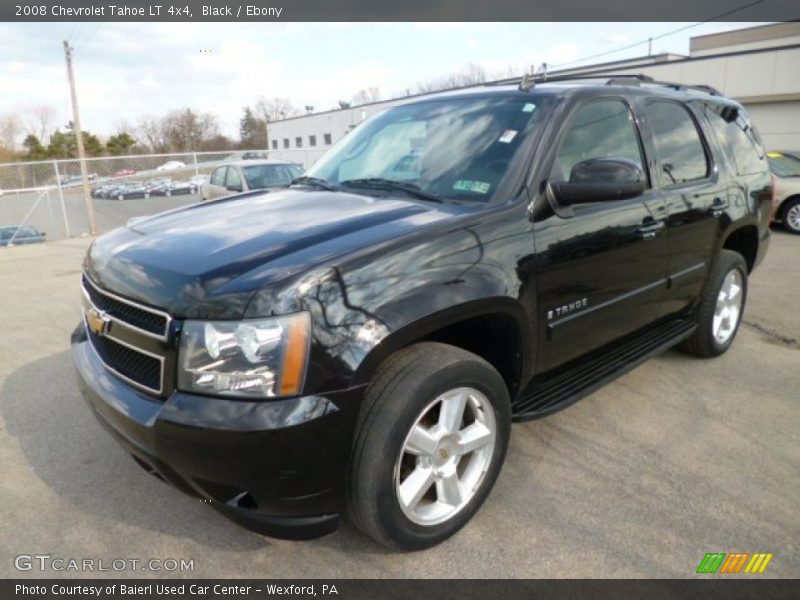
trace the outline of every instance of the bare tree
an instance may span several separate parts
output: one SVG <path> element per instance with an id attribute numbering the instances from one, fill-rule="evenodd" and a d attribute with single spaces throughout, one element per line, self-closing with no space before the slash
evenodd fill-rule
<path id="1" fill-rule="evenodd" d="M 46 140 L 54 129 L 53 125 L 56 119 L 56 111 L 51 105 L 37 105 L 26 111 L 25 124 L 26 133 L 35 135 L 40 140 Z"/>
<path id="2" fill-rule="evenodd" d="M 7 151 L 12 153 L 16 150 L 17 140 L 22 130 L 18 116 L 9 113 L 0 115 L 0 143 Z"/>
<path id="3" fill-rule="evenodd" d="M 485 69 L 479 65 L 471 63 L 459 71 L 415 84 L 417 93 L 428 93 L 480 84 L 486 82 L 489 78 Z"/>
<path id="4" fill-rule="evenodd" d="M 140 117 L 136 131 L 140 140 L 144 140 L 153 152 L 158 153 L 163 153 L 168 151 L 168 133 L 165 124 L 165 119 L 150 116 Z"/>
<path id="5" fill-rule="evenodd" d="M 255 104 L 254 111 L 259 118 L 269 123 L 275 121 L 298 115 L 300 114 L 299 110 L 295 107 L 289 99 L 285 98 L 275 97 L 270 99 L 260 96 Z"/>
<path id="6" fill-rule="evenodd" d="M 380 88 L 373 86 L 367 88 L 359 90 L 352 98 L 352 105 L 356 106 L 368 103 L 380 101 L 381 97 Z"/>

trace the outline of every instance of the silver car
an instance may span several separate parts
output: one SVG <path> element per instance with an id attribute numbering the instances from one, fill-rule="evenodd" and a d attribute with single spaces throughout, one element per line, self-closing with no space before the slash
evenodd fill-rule
<path id="1" fill-rule="evenodd" d="M 797 153 L 772 151 L 767 154 L 770 168 L 774 176 L 775 187 L 773 212 L 775 221 L 780 222 L 787 231 L 796 234 L 800 234 L 800 160 Z"/>
<path id="2" fill-rule="evenodd" d="M 202 200 L 209 200 L 219 197 L 247 191 L 277 187 L 283 187 L 289 185 L 293 179 L 301 175 L 303 171 L 301 167 L 293 163 L 277 160 L 243 160 L 223 164 L 216 168 L 212 173 L 208 182 L 202 186 Z"/>

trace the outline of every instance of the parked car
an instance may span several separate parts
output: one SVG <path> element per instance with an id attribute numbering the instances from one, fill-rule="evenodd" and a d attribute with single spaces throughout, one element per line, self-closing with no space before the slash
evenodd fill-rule
<path id="1" fill-rule="evenodd" d="M 126 177 L 134 175 L 136 171 L 132 169 L 124 169 L 114 172 L 112 175 L 113 178 L 119 178 Z"/>
<path id="2" fill-rule="evenodd" d="M 0 246 L 11 246 L 27 244 L 38 243 L 46 241 L 46 233 L 38 231 L 35 227 L 27 225 L 21 226 L 0 226 Z"/>
<path id="3" fill-rule="evenodd" d="M 771 171 L 775 177 L 775 187 L 773 209 L 773 213 L 775 220 L 783 225 L 784 229 L 791 233 L 800 234 L 800 153 L 779 152 L 775 151 L 768 153 L 768 159 Z"/>
<path id="4" fill-rule="evenodd" d="M 234 193 L 288 186 L 292 180 L 302 174 L 302 170 L 298 165 L 286 161 L 272 160 L 242 160 L 224 164 L 216 168 L 212 173 L 208 183 L 202 186 L 202 200 L 208 200 Z"/>
<path id="5" fill-rule="evenodd" d="M 172 181 L 170 180 L 153 186 L 150 190 L 150 194 L 156 196 L 167 196 L 191 194 L 196 194 L 200 188 L 195 184 L 188 181 Z"/>
<path id="6" fill-rule="evenodd" d="M 170 161 L 163 164 L 156 168 L 156 171 L 170 171 L 182 169 L 186 167 L 185 163 L 181 161 Z"/>
<path id="7" fill-rule="evenodd" d="M 188 181 L 193 184 L 199 189 L 209 181 L 209 175 L 196 175 L 190 178 Z"/>
<path id="8" fill-rule="evenodd" d="M 94 414 L 148 472 L 198 497 L 237 522 L 263 534 L 299 539 L 333 532 L 344 513 L 367 535 L 392 548 L 416 551 L 447 539 L 468 522 L 488 496 L 504 461 L 512 424 L 557 412 L 671 346 L 701 357 L 722 356 L 733 344 L 746 304 L 749 274 L 763 261 L 770 238 L 771 177 L 760 141 L 743 106 L 710 91 L 627 76 L 492 86 L 417 99 L 391 108 L 362 123 L 288 188 L 245 194 L 148 217 L 99 237 L 87 252 L 82 282 L 84 319 L 71 338 L 79 385 Z M 246 180 L 239 164 L 226 166 L 213 184 L 224 186 L 231 171 Z M 730 369 L 732 363 L 717 362 L 704 369 Z"/>
<path id="9" fill-rule="evenodd" d="M 101 198 L 117 200 L 138 199 L 145 199 L 151 196 L 146 186 L 142 182 L 128 181 L 109 188 L 106 188 L 99 197 Z"/>
<path id="10" fill-rule="evenodd" d="M 267 160 L 269 157 L 268 152 L 258 151 L 246 151 L 241 155 L 241 160 Z"/>

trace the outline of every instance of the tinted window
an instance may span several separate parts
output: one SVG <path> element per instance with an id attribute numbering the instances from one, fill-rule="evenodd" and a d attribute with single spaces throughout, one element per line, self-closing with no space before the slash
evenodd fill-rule
<path id="1" fill-rule="evenodd" d="M 226 179 L 226 187 L 235 187 L 240 188 L 242 183 L 241 176 L 237 168 L 230 167 L 228 171 Z"/>
<path id="2" fill-rule="evenodd" d="M 737 173 L 741 175 L 763 172 L 766 168 L 764 150 L 756 133 L 749 121 L 744 110 L 738 107 L 727 105 L 706 105 L 706 113 L 717 138 L 724 148 L 727 155 L 733 162 Z"/>
<path id="3" fill-rule="evenodd" d="M 687 108 L 679 103 L 667 101 L 654 101 L 647 104 L 645 110 L 646 118 L 653 133 L 664 182 L 677 184 L 704 178 L 708 175 L 708 164 L 703 144 L 696 126 Z"/>
<path id="4" fill-rule="evenodd" d="M 211 177 L 210 182 L 212 185 L 223 186 L 225 185 L 224 180 L 225 182 L 225 172 L 228 167 L 218 167 L 214 172 Z"/>
<path id="5" fill-rule="evenodd" d="M 638 136 L 628 107 L 620 100 L 605 100 L 592 103 L 580 109 L 570 124 L 559 151 L 551 176 L 552 181 L 569 181 L 572 169 L 576 164 L 590 159 L 603 158 L 621 158 L 631 160 L 642 169 L 642 159 Z"/>
<path id="6" fill-rule="evenodd" d="M 324 133 L 324 142 L 326 145 L 330 145 L 332 143 L 332 139 L 331 134 L 326 133 L 325 135 Z"/>

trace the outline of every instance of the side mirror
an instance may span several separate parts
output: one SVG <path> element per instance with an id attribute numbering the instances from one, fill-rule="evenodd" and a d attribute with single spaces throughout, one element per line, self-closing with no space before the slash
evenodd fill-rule
<path id="1" fill-rule="evenodd" d="M 230 185 L 225 188 L 229 191 L 236 192 L 242 192 L 243 190 L 241 185 Z"/>
<path id="2" fill-rule="evenodd" d="M 578 163 L 571 169 L 569 182 L 548 182 L 548 191 L 560 205 L 567 206 L 575 204 L 629 199 L 641 195 L 646 189 L 645 177 L 641 168 L 634 162 L 624 158 L 595 158 Z"/>

